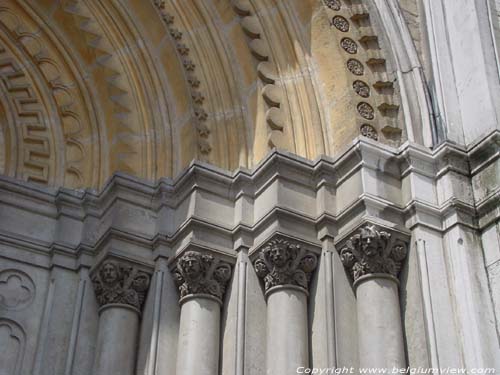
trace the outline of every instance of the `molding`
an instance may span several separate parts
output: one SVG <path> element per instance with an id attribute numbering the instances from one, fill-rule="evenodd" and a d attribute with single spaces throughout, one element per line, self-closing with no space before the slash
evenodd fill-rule
<path id="1" fill-rule="evenodd" d="M 469 150 L 449 142 L 432 151 L 409 142 L 396 149 L 365 138 L 356 140 L 335 158 L 323 157 L 311 161 L 286 152 L 273 151 L 254 170 L 240 169 L 233 173 L 195 161 L 175 179 L 163 178 L 154 183 L 120 173 L 115 174 L 101 191 L 45 188 L 0 175 L 0 219 L 4 223 L 0 236 L 0 256 L 16 258 L 8 248 L 24 249 L 35 256 L 22 257 L 28 262 L 44 267 L 58 266 L 70 269 L 92 266 L 94 256 L 99 258 L 110 248 L 127 250 L 116 254 L 125 254 L 139 262 L 153 263 L 157 257 L 175 258 L 189 249 L 212 250 L 232 262 L 240 245 L 249 248 L 251 256 L 260 245 L 276 233 L 294 237 L 306 246 L 320 248 L 319 241 L 326 235 L 335 236 L 337 240 L 369 217 L 411 229 L 419 225 L 444 233 L 457 224 L 480 230 L 500 218 L 498 207 L 499 193 L 490 186 L 480 185 L 481 180 L 494 182 L 499 158 L 490 152 L 498 142 L 498 132 L 489 135 Z M 476 165 L 481 165 L 474 176 L 466 167 L 474 155 Z M 482 196 L 477 186 L 489 194 Z M 480 163 L 481 154 L 487 158 Z"/>

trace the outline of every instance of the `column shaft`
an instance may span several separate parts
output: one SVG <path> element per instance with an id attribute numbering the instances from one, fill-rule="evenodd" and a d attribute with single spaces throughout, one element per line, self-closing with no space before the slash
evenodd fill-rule
<path id="1" fill-rule="evenodd" d="M 398 284 L 396 279 L 391 277 L 378 277 L 374 275 L 359 280 L 356 284 L 359 348 L 360 368 L 385 368 L 389 369 L 406 367 L 402 326 L 398 290 Z"/>
<path id="2" fill-rule="evenodd" d="M 297 373 L 297 367 L 308 367 L 309 358 L 308 337 L 307 296 L 305 291 L 285 287 L 269 294 L 267 302 L 267 375 L 285 375 Z"/>
<path id="3" fill-rule="evenodd" d="M 133 309 L 126 306 L 110 306 L 104 308 L 101 312 L 99 320 L 99 328 L 97 348 L 93 375 L 133 375 L 135 371 L 136 341 L 139 327 L 139 313 Z"/>
<path id="4" fill-rule="evenodd" d="M 220 328 L 221 308 L 227 282 L 231 279 L 231 265 L 210 255 L 201 253 L 197 251 L 187 251 L 179 259 L 173 273 L 180 292 L 181 312 L 178 345 L 176 375 L 218 375 L 219 363 Z"/>
<path id="5" fill-rule="evenodd" d="M 220 303 L 208 298 L 193 297 L 193 298 L 184 302 L 181 308 L 181 314 L 179 334 L 179 342 L 177 360 L 177 370 L 176 375 L 190 375 L 194 374 L 203 375 L 218 375 L 219 349 L 220 327 Z"/>

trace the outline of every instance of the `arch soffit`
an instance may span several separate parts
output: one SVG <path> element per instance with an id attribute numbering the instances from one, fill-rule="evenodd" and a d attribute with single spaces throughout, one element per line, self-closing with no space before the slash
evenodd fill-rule
<path id="1" fill-rule="evenodd" d="M 28 37 L 17 33 L 22 27 L 10 25 L 1 16 L 3 41 L 8 38 L 10 55 L 18 53 L 17 61 L 27 61 L 16 50 L 28 55 L 33 65 L 25 73 L 37 86 L 41 106 L 40 115 L 45 125 L 46 139 L 42 141 L 42 129 L 27 124 L 20 150 L 14 151 L 13 130 L 16 119 L 4 120 L 9 131 L 4 132 L 4 143 L 11 143 L 6 149 L 17 156 L 4 162 L 7 174 L 45 184 L 72 187 L 100 187 L 113 172 L 118 170 L 148 179 L 175 175 L 193 159 L 201 159 L 226 169 L 253 166 L 275 147 L 287 150 L 308 158 L 314 158 L 322 154 L 335 154 L 360 133 L 387 143 L 397 144 L 405 137 L 399 105 L 398 87 L 387 66 L 387 62 L 368 11 L 363 4 L 338 0 L 281 2 L 272 0 L 208 1 L 113 1 L 101 3 L 72 0 L 55 4 L 47 0 L 24 2 L 24 6 L 13 0 L 8 0 L 4 9 L 30 25 L 25 26 L 43 47 L 32 51 L 26 46 Z M 11 105 L 3 113 L 11 113 Z M 17 167 L 9 166 L 16 159 Z"/>

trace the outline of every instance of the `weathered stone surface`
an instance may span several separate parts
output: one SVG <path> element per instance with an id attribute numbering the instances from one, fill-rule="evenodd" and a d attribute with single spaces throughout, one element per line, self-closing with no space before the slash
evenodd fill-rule
<path id="1" fill-rule="evenodd" d="M 277 286 L 296 286 L 302 288 L 307 291 L 311 280 L 312 274 L 317 265 L 317 257 L 315 254 L 302 249 L 300 245 L 284 238 L 277 238 L 269 242 L 262 250 L 258 258 L 254 263 L 255 272 L 264 282 L 266 293 L 270 289 Z"/>
<path id="2" fill-rule="evenodd" d="M 226 289 L 227 284 L 231 277 L 232 270 L 230 264 L 216 259 L 214 256 L 194 251 L 187 251 L 178 261 L 175 269 L 173 272 L 176 284 L 178 285 L 181 300 L 188 296 L 194 296 L 202 294 L 212 296 L 222 302 Z"/>
<path id="3" fill-rule="evenodd" d="M 499 35 L 496 14 L 498 1 L 352 1 L 334 0 L 312 1 L 92 1 L 4 0 L 0 7 L 0 343 L 0 367 L 10 375 L 167 374 L 208 372 L 225 375 L 262 375 L 272 363 L 272 375 L 293 372 L 292 365 L 322 368 L 380 364 L 402 366 L 405 346 L 409 367 L 500 368 L 499 233 Z M 302 248 L 274 245 L 276 255 L 259 252 L 274 238 L 294 239 Z M 193 249 L 201 258 L 176 269 L 176 262 Z M 397 323 L 402 314 L 404 345 Z"/>
<path id="4" fill-rule="evenodd" d="M 387 274 L 396 277 L 398 276 L 407 254 L 407 245 L 402 242 L 394 243 L 391 239 L 391 234 L 384 230 L 368 225 L 360 229 L 359 233 L 351 237 L 340 251 L 341 261 L 356 282 L 362 276 L 373 274 Z"/>
<path id="5" fill-rule="evenodd" d="M 141 312 L 146 297 L 150 282 L 150 275 L 128 264 L 107 260 L 102 263 L 95 271 L 95 274 L 92 279 L 97 300 L 101 307 L 111 304 L 122 304 L 129 305 Z"/>

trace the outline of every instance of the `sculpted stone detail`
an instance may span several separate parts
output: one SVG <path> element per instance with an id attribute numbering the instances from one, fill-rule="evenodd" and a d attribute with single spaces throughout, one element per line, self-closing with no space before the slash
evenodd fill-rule
<path id="1" fill-rule="evenodd" d="M 5 270 L 0 273 L 0 308 L 8 310 L 22 310 L 30 306 L 35 296 L 35 285 L 29 276 L 23 272 L 16 270 Z"/>
<path id="2" fill-rule="evenodd" d="M 349 23 L 344 17 L 340 16 L 334 16 L 332 20 L 332 25 L 336 27 L 339 30 L 343 32 L 347 32 L 349 31 L 350 25 Z"/>
<path id="3" fill-rule="evenodd" d="M 374 127 L 368 124 L 363 124 L 360 128 L 360 132 L 363 136 L 376 140 L 378 140 L 378 134 Z"/>
<path id="4" fill-rule="evenodd" d="M 341 41 L 341 46 L 347 53 L 352 54 L 356 54 L 358 50 L 358 47 L 355 41 L 349 38 L 343 38 Z"/>
<path id="5" fill-rule="evenodd" d="M 51 129 L 47 126 L 49 115 L 43 105 L 43 99 L 39 96 L 39 92 L 25 70 L 21 63 L 15 59 L 13 54 L 4 46 L 0 44 L 0 58 L 2 65 L 0 72 L 0 83 L 4 97 L 15 111 L 12 115 L 16 117 L 12 124 L 6 123 L 11 128 L 18 128 L 21 135 L 16 145 L 7 148 L 12 157 L 19 157 L 23 166 L 22 173 L 25 180 L 46 184 L 54 177 L 54 159 L 51 155 L 53 149 Z M 19 149 L 19 153 L 15 153 L 16 148 Z"/>
<path id="6" fill-rule="evenodd" d="M 0 353 L 1 374 L 20 375 L 23 370 L 24 357 L 25 353 L 27 335 L 26 337 L 25 329 L 18 323 L 7 318 L 0 317 L 0 343 L 2 343 L 2 349 Z"/>
<path id="7" fill-rule="evenodd" d="M 341 9 L 341 4 L 340 0 L 325 0 L 325 5 L 329 8 L 335 11 L 337 11 Z"/>
<path id="8" fill-rule="evenodd" d="M 232 270 L 230 264 L 218 260 L 213 256 L 194 251 L 187 251 L 178 261 L 176 267 L 173 272 L 176 284 L 179 289 L 181 299 L 189 295 L 204 294 L 210 295 L 222 301 L 226 288 L 227 284 L 231 277 Z"/>
<path id="9" fill-rule="evenodd" d="M 96 273 L 92 279 L 98 303 L 102 307 L 109 304 L 124 304 L 129 305 L 141 311 L 150 283 L 150 275 L 147 273 L 129 265 L 119 263 L 115 261 L 105 261 L 99 267 Z"/>
<path id="10" fill-rule="evenodd" d="M 355 80 L 357 81 L 354 81 L 353 86 L 354 91 L 360 96 L 364 98 L 368 98 L 370 95 L 370 89 L 368 85 L 364 82 L 359 80 Z"/>
<path id="11" fill-rule="evenodd" d="M 391 243 L 391 234 L 385 231 L 379 230 L 372 226 L 362 227 L 359 233 L 351 237 L 340 251 L 340 257 L 343 264 L 356 282 L 361 276 L 370 274 L 381 273 L 390 275 L 397 277 L 402 267 L 402 264 L 407 254 L 406 244 L 401 242 Z"/>
<path id="12" fill-rule="evenodd" d="M 317 256 L 311 252 L 302 249 L 300 245 L 296 244 L 284 239 L 276 239 L 269 242 L 263 249 L 254 263 L 254 267 L 257 274 L 264 281 L 266 293 L 272 287 L 284 285 L 289 285 L 301 287 L 307 290 L 313 273 L 317 265 Z"/>
<path id="13" fill-rule="evenodd" d="M 196 65 L 189 57 L 190 48 L 183 42 L 183 33 L 175 27 L 174 22 L 175 18 L 165 10 L 165 1 L 155 0 L 154 3 L 159 11 L 163 20 L 166 25 L 169 32 L 175 43 L 176 49 L 181 59 L 192 98 L 195 127 L 198 137 L 198 150 L 202 158 L 207 158 L 212 149 L 210 142 L 210 130 L 206 123 L 208 119 L 208 114 L 204 108 L 205 97 L 200 90 L 200 81 L 196 74 Z"/>
<path id="14" fill-rule="evenodd" d="M 368 120 L 373 120 L 375 116 L 374 114 L 374 110 L 372 106 L 365 102 L 362 102 L 357 105 L 358 112 L 361 116 L 362 117 Z"/>
<path id="15" fill-rule="evenodd" d="M 244 33 L 252 40 L 247 44 L 253 56 L 257 61 L 257 73 L 264 86 L 261 92 L 263 98 L 266 105 L 265 119 L 266 119 L 268 134 L 268 147 L 271 149 L 279 146 L 283 139 L 284 132 L 286 128 L 285 112 L 283 110 L 285 99 L 285 93 L 279 83 L 278 66 L 274 60 L 271 47 L 264 31 L 264 27 L 257 15 L 257 11 L 251 1 L 247 0 L 241 0 L 233 3 L 235 11 L 241 18 L 240 24 Z"/>
<path id="16" fill-rule="evenodd" d="M 360 60 L 365 61 L 372 71 L 378 72 L 379 76 L 376 81 L 371 82 L 355 80 L 352 85 L 354 92 L 363 98 L 375 97 L 377 103 L 383 103 L 377 105 L 379 116 L 388 124 L 384 129 L 397 128 L 393 123 L 398 114 L 399 107 L 395 93 L 394 82 L 388 79 L 386 61 L 379 47 L 378 37 L 371 26 L 370 10 L 363 4 L 359 2 L 342 2 L 338 0 L 323 0 L 325 5 L 333 11 L 339 11 L 343 5 L 349 13 L 352 24 L 344 17 L 337 14 L 332 17 L 331 25 L 341 32 L 349 32 L 354 27 L 359 34 L 355 40 L 347 37 L 341 39 L 340 46 L 346 53 L 351 55 L 360 54 L 362 58 L 358 59 L 351 58 L 346 61 L 347 70 L 355 76 L 363 76 L 365 72 L 365 66 Z M 375 120 L 375 110 L 370 104 L 362 102 L 357 104 L 357 113 L 366 120 Z M 362 134 L 374 139 L 379 137 L 372 131 L 367 128 L 362 128 Z M 401 134 L 393 131 L 392 136 L 399 138 Z M 376 88 L 373 92 L 370 87 Z"/>
<path id="17" fill-rule="evenodd" d="M 364 75 L 364 65 L 359 61 L 355 59 L 349 59 L 347 62 L 347 67 L 350 72 L 355 75 L 360 76 Z"/>

